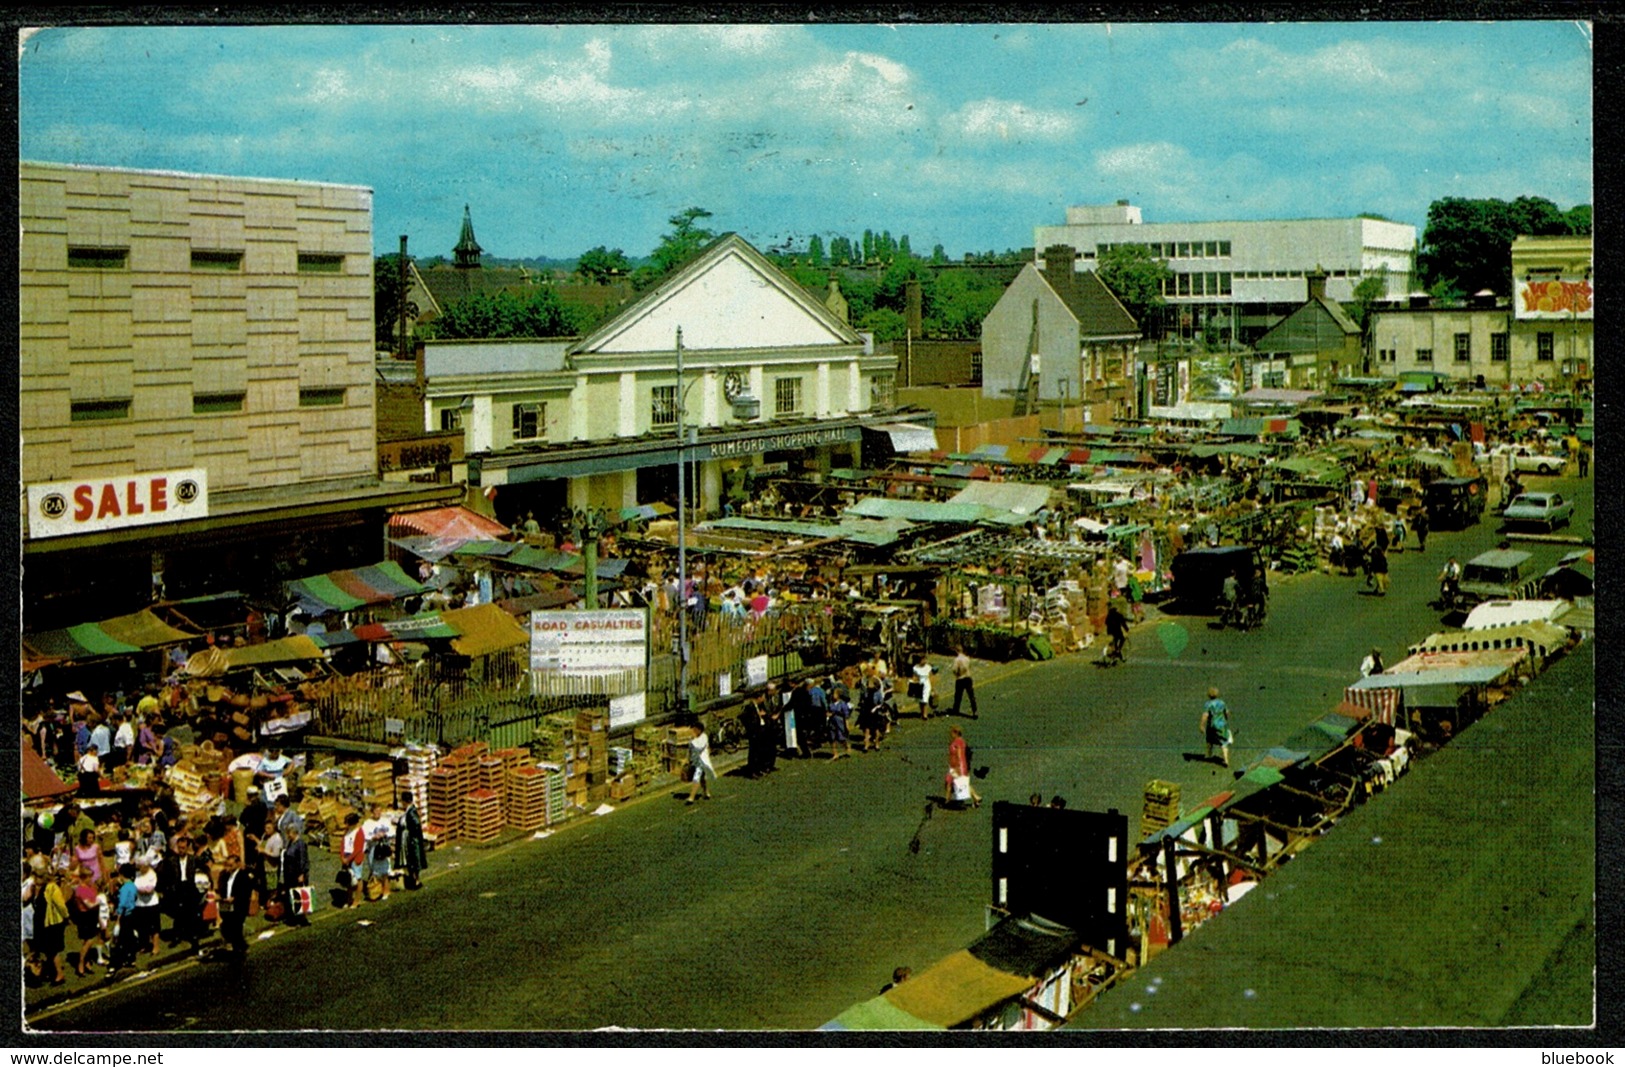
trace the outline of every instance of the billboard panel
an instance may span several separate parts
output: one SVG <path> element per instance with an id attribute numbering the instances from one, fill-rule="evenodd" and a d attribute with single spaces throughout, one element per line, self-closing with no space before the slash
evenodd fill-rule
<path id="1" fill-rule="evenodd" d="M 1514 284 L 1515 317 L 1519 320 L 1567 321 L 1572 319 L 1592 320 L 1594 303 L 1592 283 L 1589 277 L 1577 278 L 1554 277 L 1545 279 L 1522 281 Z"/>
<path id="2" fill-rule="evenodd" d="M 647 665 L 649 634 L 647 610 L 641 609 L 595 611 L 532 611 L 530 619 L 532 669 L 572 675 L 594 675 L 643 668 Z"/>
<path id="3" fill-rule="evenodd" d="M 203 518 L 208 516 L 207 473 L 202 467 L 115 477 L 32 484 L 27 487 L 29 538 L 44 538 Z"/>

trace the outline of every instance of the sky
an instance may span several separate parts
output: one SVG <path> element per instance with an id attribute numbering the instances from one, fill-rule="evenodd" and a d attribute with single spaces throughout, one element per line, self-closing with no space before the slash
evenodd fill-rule
<path id="1" fill-rule="evenodd" d="M 466 203 L 488 256 L 569 258 L 598 245 L 646 256 L 684 208 L 711 210 L 710 229 L 737 232 L 761 248 L 803 246 L 808 235 L 907 234 L 917 254 L 942 243 L 948 254 L 1032 246 L 1034 226 L 1062 224 L 1066 206 L 1130 200 L 1149 222 L 1351 216 L 1371 212 L 1423 228 L 1429 203 L 1441 197 L 1545 196 L 1563 209 L 1592 201 L 1592 49 L 1590 24 L 1558 22 L 838 25 L 492 25 L 57 27 L 24 33 L 19 64 L 19 151 L 24 160 L 359 184 L 374 189 L 374 249 L 392 253 L 405 233 L 414 256 L 451 255 Z"/>

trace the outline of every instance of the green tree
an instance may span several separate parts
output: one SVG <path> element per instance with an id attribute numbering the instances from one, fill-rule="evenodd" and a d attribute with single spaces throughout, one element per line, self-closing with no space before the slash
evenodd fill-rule
<path id="1" fill-rule="evenodd" d="M 1510 295 L 1512 287 L 1510 250 L 1513 239 L 1522 235 L 1564 235 L 1572 232 L 1572 221 L 1546 198 L 1523 196 L 1510 202 L 1494 199 L 1443 198 L 1430 204 L 1418 259 L 1418 269 L 1423 285 L 1431 292 L 1446 282 L 1449 288 L 1464 294 L 1487 289 L 1501 296 Z"/>
<path id="2" fill-rule="evenodd" d="M 639 268 L 633 275 L 633 285 L 640 291 L 651 287 L 690 261 L 717 236 L 715 232 L 698 224 L 700 220 L 713 217 L 711 211 L 694 205 L 667 219 L 673 229 L 662 237 L 661 242 L 651 254 L 651 264 L 646 268 Z"/>
<path id="3" fill-rule="evenodd" d="M 620 248 L 610 250 L 601 245 L 582 253 L 578 259 L 575 271 L 591 283 L 598 284 L 606 284 L 618 276 L 625 276 L 631 273 L 632 265 Z"/>
<path id="4" fill-rule="evenodd" d="M 537 287 L 520 293 L 508 290 L 491 293 L 479 293 L 448 305 L 432 325 L 433 336 L 446 339 L 484 339 L 553 337 L 568 336 L 577 332 L 585 317 L 580 309 L 567 309 L 553 290 L 547 287 Z"/>
<path id="5" fill-rule="evenodd" d="M 1004 285 L 1001 279 L 989 273 L 964 270 L 936 271 L 934 315 L 926 319 L 925 332 L 927 336 L 951 339 L 967 340 L 979 337 L 982 323 L 1003 292 Z"/>
<path id="6" fill-rule="evenodd" d="M 809 263 L 816 267 L 823 266 L 825 261 L 825 252 L 822 238 L 817 234 L 813 234 L 808 242 L 807 255 Z"/>
<path id="7" fill-rule="evenodd" d="M 1592 218 L 1592 206 L 1587 204 L 1573 206 L 1566 214 L 1565 219 L 1569 234 L 1579 236 L 1591 236 L 1593 227 Z"/>
<path id="8" fill-rule="evenodd" d="M 411 331 L 418 313 L 417 306 L 409 301 L 409 284 L 403 284 L 400 275 L 400 257 L 398 252 L 375 258 L 374 276 L 375 296 L 375 343 L 380 348 L 394 350 L 398 343 L 399 318 L 402 304 L 407 304 L 407 329 Z"/>
<path id="9" fill-rule="evenodd" d="M 875 237 L 872 230 L 865 229 L 862 236 L 861 244 L 863 263 L 867 264 L 876 258 Z"/>
<path id="10" fill-rule="evenodd" d="M 948 262 L 944 246 L 940 243 L 934 245 L 931 255 L 931 263 L 934 265 L 942 265 Z"/>
<path id="11" fill-rule="evenodd" d="M 1160 309 L 1164 306 L 1163 285 L 1174 276 L 1165 260 L 1153 257 L 1146 246 L 1137 244 L 1121 244 L 1101 252 L 1098 257 L 1097 270 L 1100 279 L 1118 298 L 1148 336 L 1160 335 Z"/>
<path id="12" fill-rule="evenodd" d="M 907 330 L 906 316 L 897 310 L 886 307 L 877 307 L 871 309 L 860 318 L 854 319 L 859 330 L 872 331 L 876 340 L 880 342 L 905 340 Z"/>
<path id="13" fill-rule="evenodd" d="M 1378 272 L 1363 279 L 1354 287 L 1352 295 L 1352 317 L 1363 333 L 1367 331 L 1374 304 L 1385 296 L 1387 289 L 1387 270 L 1385 266 L 1379 268 Z"/>
<path id="14" fill-rule="evenodd" d="M 908 256 L 912 256 L 909 239 L 908 235 L 904 234 L 899 238 L 896 249 L 901 255 Z"/>

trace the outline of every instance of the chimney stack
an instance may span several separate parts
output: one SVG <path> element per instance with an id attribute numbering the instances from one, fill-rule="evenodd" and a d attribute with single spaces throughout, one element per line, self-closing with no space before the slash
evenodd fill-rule
<path id="1" fill-rule="evenodd" d="M 1070 245 L 1058 244 L 1048 246 L 1044 249 L 1042 271 L 1053 288 L 1060 292 L 1066 292 L 1073 286 L 1075 273 L 1076 249 Z"/>
<path id="2" fill-rule="evenodd" d="M 1324 299 L 1327 274 L 1325 270 L 1318 266 L 1306 275 L 1309 300 Z"/>

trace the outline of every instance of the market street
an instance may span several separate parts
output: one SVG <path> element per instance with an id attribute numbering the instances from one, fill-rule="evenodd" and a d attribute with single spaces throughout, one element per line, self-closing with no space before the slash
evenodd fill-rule
<path id="1" fill-rule="evenodd" d="M 34 1025 L 49 1030 L 404 1029 L 521 1030 L 628 1028 L 810 1029 L 876 993 L 898 964 L 922 968 L 980 935 L 989 894 L 989 811 L 938 811 L 949 721 L 964 726 L 974 765 L 990 768 L 978 787 L 988 801 L 1063 794 L 1072 808 L 1124 811 L 1137 829 L 1143 787 L 1151 778 L 1177 782 L 1189 807 L 1231 781 L 1220 767 L 1187 757 L 1202 752 L 1197 720 L 1207 686 L 1218 686 L 1233 710 L 1238 767 L 1335 706 L 1373 643 L 1394 663 L 1408 644 L 1439 628 L 1436 574 L 1449 554 L 1463 561 L 1500 540 L 1493 516 L 1466 532 L 1434 532 L 1425 556 L 1413 546 L 1391 558 L 1393 589 L 1385 599 L 1359 593 L 1360 579 L 1316 574 L 1273 579 L 1269 621 L 1254 633 L 1210 629 L 1208 617 L 1153 614 L 1131 635 L 1128 664 L 1106 671 L 1086 652 L 1035 664 L 980 665 L 980 720 L 904 720 L 881 752 L 835 761 L 781 761 L 778 773 L 760 782 L 725 774 L 713 802 L 686 807 L 665 790 L 605 817 L 577 819 L 549 838 L 484 851 L 467 845 L 435 853 L 429 888 L 356 911 L 324 915 L 314 928 L 255 943 L 240 974 L 223 964 L 198 964 L 54 1011 Z M 1553 488 L 1577 496 L 1576 535 L 1591 530 L 1591 482 L 1531 477 L 1531 488 Z M 1538 575 L 1574 546 L 1520 542 L 1533 555 L 1528 574 Z M 1177 623 L 1189 636 L 1183 649 L 1170 637 Z"/>

